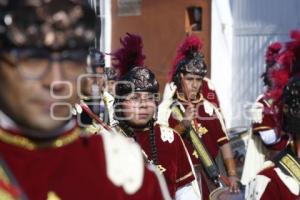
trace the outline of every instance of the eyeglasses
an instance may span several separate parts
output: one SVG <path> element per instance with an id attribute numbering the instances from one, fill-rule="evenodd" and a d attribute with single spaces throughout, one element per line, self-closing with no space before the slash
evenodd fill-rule
<path id="1" fill-rule="evenodd" d="M 53 63 L 59 63 L 64 77 L 69 80 L 73 80 L 77 78 L 83 71 L 86 67 L 87 50 L 80 49 L 78 50 L 68 50 L 57 52 L 55 52 L 43 49 L 31 48 L 25 48 L 23 49 L 11 49 L 8 51 L 2 50 L 0 59 L 10 65 L 16 66 L 20 73 L 23 78 L 30 79 L 40 79 L 44 77 L 50 70 Z M 6 54 L 9 56 L 2 56 Z"/>

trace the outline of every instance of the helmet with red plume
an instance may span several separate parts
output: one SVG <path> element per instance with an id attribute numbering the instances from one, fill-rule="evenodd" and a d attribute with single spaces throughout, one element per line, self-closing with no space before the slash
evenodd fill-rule
<path id="1" fill-rule="evenodd" d="M 300 67 L 300 31 L 294 30 L 290 32 L 291 41 L 285 43 L 285 47 L 276 57 L 273 67 L 268 70 L 267 76 L 270 81 L 271 85 L 270 89 L 265 92 L 265 96 L 266 100 L 270 100 L 274 103 L 272 103 L 273 110 L 277 112 L 276 117 L 277 123 L 279 127 L 276 127 L 280 130 L 282 129 L 282 125 L 285 126 L 282 121 L 284 115 L 283 114 L 284 110 L 283 109 L 283 105 L 287 95 L 282 92 L 288 89 L 286 85 L 287 85 L 290 78 L 294 76 L 299 75 Z"/>
<path id="2" fill-rule="evenodd" d="M 201 49 L 203 45 L 202 41 L 196 36 L 192 35 L 185 38 L 185 39 L 180 45 L 177 50 L 177 54 L 173 62 L 172 68 L 169 74 L 169 81 L 174 81 L 177 86 L 180 84 L 180 73 L 185 73 L 183 74 L 190 73 L 200 75 L 201 77 L 205 76 L 207 72 L 207 68 L 204 60 L 204 56 L 201 51 Z"/>
<path id="3" fill-rule="evenodd" d="M 118 71 L 118 81 L 119 81 L 116 85 L 115 91 L 117 96 L 123 96 L 128 94 L 134 91 L 142 91 L 154 93 L 158 93 L 159 86 L 155 76 L 152 71 L 145 67 L 143 62 L 145 57 L 142 52 L 143 45 L 141 37 L 137 35 L 127 33 L 127 35 L 122 39 L 120 41 L 123 47 L 119 49 L 113 54 L 113 60 L 117 62 L 113 64 L 115 69 Z"/>
<path id="4" fill-rule="evenodd" d="M 277 42 L 270 44 L 268 47 L 265 55 L 265 59 L 266 67 L 265 71 L 261 76 L 265 85 L 266 86 L 271 87 L 271 81 L 268 77 L 268 72 L 271 68 L 275 66 L 276 62 L 277 57 L 278 58 L 280 50 L 281 50 L 282 46 L 282 44 L 278 42 Z"/>

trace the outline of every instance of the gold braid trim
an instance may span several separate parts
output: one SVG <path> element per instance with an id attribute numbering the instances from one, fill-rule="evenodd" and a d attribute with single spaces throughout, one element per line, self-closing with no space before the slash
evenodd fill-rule
<path id="1" fill-rule="evenodd" d="M 217 140 L 217 143 L 219 143 L 225 140 L 228 140 L 229 141 L 227 136 L 220 138 Z"/>
<path id="2" fill-rule="evenodd" d="M 199 98 L 192 101 L 188 101 L 185 97 L 186 96 L 181 95 L 177 90 L 176 93 L 178 100 L 182 102 L 196 104 L 200 103 L 203 99 L 203 95 L 200 93 L 199 95 L 201 96 Z"/>
<path id="3" fill-rule="evenodd" d="M 80 134 L 80 129 L 76 129 L 66 135 L 59 137 L 53 141 L 40 143 L 36 142 L 33 141 L 23 136 L 19 135 L 15 135 L 0 129 L 0 141 L 1 141 L 8 144 L 23 148 L 29 150 L 33 150 L 41 148 L 59 148 L 67 145 L 73 142 L 79 138 Z"/>
<path id="4" fill-rule="evenodd" d="M 274 129 L 272 127 L 268 126 L 261 126 L 254 128 L 253 131 L 259 131 L 263 130 Z"/>
<path id="5" fill-rule="evenodd" d="M 287 155 L 283 157 L 280 161 L 281 165 L 294 177 L 294 180 L 295 178 L 300 185 L 300 167 L 298 162 L 291 156 L 287 154 Z"/>
<path id="6" fill-rule="evenodd" d="M 182 177 L 176 180 L 176 183 L 180 182 L 192 176 L 193 176 L 192 170 L 191 172 L 190 172 Z"/>

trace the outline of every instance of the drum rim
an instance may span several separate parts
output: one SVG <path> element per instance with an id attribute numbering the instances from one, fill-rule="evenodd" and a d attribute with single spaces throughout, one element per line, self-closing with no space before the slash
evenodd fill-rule
<path id="1" fill-rule="evenodd" d="M 228 190 L 229 192 L 229 187 L 221 187 L 217 188 L 210 193 L 209 196 L 209 200 L 215 200 L 213 199 L 212 198 L 213 195 L 221 190 L 221 191 L 225 191 Z M 241 190 L 239 193 L 235 193 L 231 194 L 233 193 L 230 194 L 235 196 L 236 195 L 242 195 L 244 198 L 244 194 L 245 194 L 245 193 L 241 191 L 243 190 Z"/>
<path id="2" fill-rule="evenodd" d="M 226 187 L 220 187 L 218 188 L 217 188 L 211 192 L 209 196 L 209 200 L 213 200 L 212 198 L 212 194 L 213 195 L 220 190 L 226 190 L 227 189 L 228 190 L 230 188 Z"/>

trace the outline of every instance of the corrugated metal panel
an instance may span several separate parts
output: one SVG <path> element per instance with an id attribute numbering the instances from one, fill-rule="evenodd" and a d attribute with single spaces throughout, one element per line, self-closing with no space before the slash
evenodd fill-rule
<path id="1" fill-rule="evenodd" d="M 286 41 L 288 38 L 288 33 L 290 29 L 296 28 L 299 24 L 299 16 L 298 12 L 300 4 L 298 0 L 287 0 L 283 2 L 280 0 L 247 0 L 242 1 L 232 0 L 232 12 L 234 27 L 232 64 L 233 69 L 232 82 L 232 113 L 231 126 L 249 125 L 249 121 L 246 119 L 244 107 L 249 103 L 254 101 L 263 90 L 263 84 L 260 77 L 264 70 L 264 54 L 268 44 L 274 41 Z"/>
<path id="2" fill-rule="evenodd" d="M 256 30 L 259 35 L 260 31 L 257 31 L 257 27 L 264 28 L 273 27 L 277 27 L 280 32 L 284 32 L 284 28 L 291 28 L 298 24 L 299 20 L 298 12 L 299 6 L 299 0 L 285 0 L 284 2 L 281 0 L 231 0 L 232 13 L 234 20 L 235 29 L 245 29 L 247 30 L 252 29 Z"/>
<path id="3" fill-rule="evenodd" d="M 213 0 L 212 13 L 213 20 L 212 29 L 212 78 L 219 91 L 221 103 L 229 127 L 248 125 L 249 123 L 244 114 L 245 112 L 244 108 L 247 103 L 253 102 L 256 98 L 263 90 L 263 84 L 260 77 L 264 70 L 264 56 L 267 45 L 274 41 L 287 41 L 289 30 L 299 27 L 300 11 L 300 0 L 226 0 Z M 231 42 L 229 48 L 223 45 L 227 40 Z M 220 59 L 227 66 L 221 66 L 227 70 L 220 69 L 221 64 Z M 231 16 L 232 20 L 221 18 L 225 16 Z M 224 62 L 228 57 L 231 56 L 230 62 Z M 227 34 L 229 29 L 232 34 L 232 38 Z M 227 56 L 224 58 L 220 58 L 220 56 Z"/>

